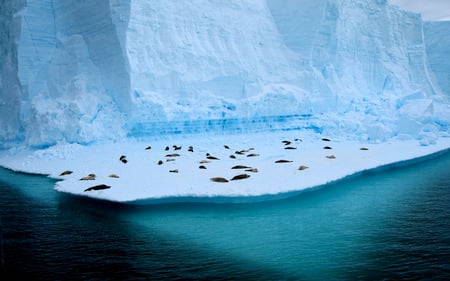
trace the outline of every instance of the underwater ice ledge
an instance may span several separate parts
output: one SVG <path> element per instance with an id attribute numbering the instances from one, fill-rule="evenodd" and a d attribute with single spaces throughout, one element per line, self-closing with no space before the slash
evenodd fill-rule
<path id="1" fill-rule="evenodd" d="M 391 139 L 385 142 L 374 144 L 335 137 L 327 141 L 321 139 L 328 137 L 311 130 L 294 130 L 290 131 L 262 132 L 249 134 L 209 135 L 204 134 L 186 135 L 174 135 L 159 139 L 143 141 L 129 140 L 125 142 L 97 144 L 86 146 L 75 144 L 62 144 L 39 150 L 19 149 L 0 152 L 0 165 L 16 171 L 43 174 L 59 180 L 55 184 L 55 190 L 79 196 L 132 204 L 149 204 L 175 202 L 249 202 L 271 200 L 287 197 L 371 170 L 409 164 L 433 157 L 450 150 L 450 138 L 441 137 L 435 143 L 424 147 L 416 140 L 401 140 Z M 104 185 L 110 187 L 106 189 L 84 191 L 96 185 Z M 95 180 L 79 180 L 89 174 L 95 174 Z M 250 176 L 242 179 L 232 180 L 236 175 L 246 174 Z M 217 182 L 210 179 L 224 178 L 229 182 Z M 59 175 L 66 170 L 73 171 L 68 175 Z M 248 167 L 243 169 L 232 169 L 238 165 Z M 207 159 L 207 153 L 219 159 Z M 120 161 L 120 156 L 125 156 L 126 161 Z M 288 160 L 284 163 L 275 163 L 279 160 Z M 120 177 L 110 177 L 111 173 Z M 181 148 L 175 150 L 174 145 Z M 290 140 L 290 144 L 283 143 Z"/>

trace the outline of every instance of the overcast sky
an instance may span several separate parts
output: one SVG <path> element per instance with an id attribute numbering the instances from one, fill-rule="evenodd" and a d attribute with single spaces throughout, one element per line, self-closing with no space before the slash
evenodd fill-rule
<path id="1" fill-rule="evenodd" d="M 450 0 L 387 0 L 391 3 L 397 5 L 402 8 L 406 10 L 410 10 L 416 12 L 421 13 L 423 19 L 428 21 L 441 20 L 450 20 Z"/>

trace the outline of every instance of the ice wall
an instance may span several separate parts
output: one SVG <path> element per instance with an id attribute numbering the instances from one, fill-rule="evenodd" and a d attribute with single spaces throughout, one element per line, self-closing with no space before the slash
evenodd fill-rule
<path id="1" fill-rule="evenodd" d="M 440 86 L 440 88 L 446 95 L 450 96 L 450 59 L 447 57 L 450 56 L 450 21 L 440 21 L 436 22 L 424 22 L 424 30 L 426 50 L 429 65 L 436 79 L 436 83 Z"/>
<path id="2" fill-rule="evenodd" d="M 1 19 L 0 34 L 1 50 L 0 139 L 3 145 L 18 140 L 30 145 L 50 145 L 60 141 L 87 143 L 125 137 L 176 133 L 236 131 L 248 132 L 255 128 L 270 129 L 312 128 L 338 133 L 342 132 L 377 141 L 394 136 L 421 138 L 446 130 L 449 120 L 448 101 L 439 86 L 446 87 L 446 75 L 434 75 L 441 70 L 437 64 L 444 51 L 423 38 L 442 28 L 431 26 L 424 29 L 419 15 L 402 11 L 383 0 L 296 0 L 164 1 L 110 0 L 88 1 L 15 0 L 0 2 Z"/>
<path id="3" fill-rule="evenodd" d="M 19 13 L 25 5 L 24 1 L 2 1 L 0 11 L 0 60 L 1 64 L 0 95 L 0 142 L 10 141 L 20 137 L 21 123 L 19 119 L 21 100 L 21 87 L 18 75 L 18 44 L 22 23 L 21 17 Z"/>

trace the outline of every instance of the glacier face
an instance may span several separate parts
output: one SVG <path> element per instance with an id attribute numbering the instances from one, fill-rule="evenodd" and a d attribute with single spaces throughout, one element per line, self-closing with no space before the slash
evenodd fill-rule
<path id="1" fill-rule="evenodd" d="M 449 95 L 450 83 L 450 60 L 446 58 L 450 53 L 450 38 L 449 34 L 450 28 L 450 21 L 445 22 L 425 22 L 424 27 L 424 33 L 426 50 L 429 66 L 435 76 L 435 82 L 442 90 L 446 90 L 447 95 Z"/>
<path id="2" fill-rule="evenodd" d="M 446 24 L 423 23 L 419 15 L 403 11 L 383 0 L 295 0 L 165 1 L 108 0 L 90 1 L 15 0 L 1 2 L 0 37 L 1 48 L 0 139 L 5 146 L 18 141 L 37 146 L 50 145 L 60 141 L 86 143 L 135 136 L 229 130 L 250 131 L 255 128 L 264 129 L 314 128 L 328 133 L 347 134 L 374 141 L 384 140 L 390 137 L 419 138 L 425 145 L 447 130 L 450 120 L 448 75 L 450 67 L 442 57 L 448 53 L 438 37 L 449 38 L 445 31 Z"/>

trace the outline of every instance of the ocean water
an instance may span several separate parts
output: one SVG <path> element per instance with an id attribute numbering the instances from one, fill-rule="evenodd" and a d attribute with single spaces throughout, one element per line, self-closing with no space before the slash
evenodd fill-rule
<path id="1" fill-rule="evenodd" d="M 87 199 L 60 193 L 53 190 L 53 180 L 40 176 L 14 173 L 0 168 L 1 270 L 0 280 L 258 280 L 450 280 L 450 152 L 433 159 L 403 167 L 368 173 L 314 190 L 305 192 L 291 198 L 267 202 L 236 204 L 181 203 L 141 206 L 132 206 Z"/>

